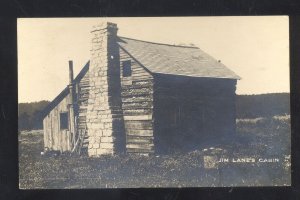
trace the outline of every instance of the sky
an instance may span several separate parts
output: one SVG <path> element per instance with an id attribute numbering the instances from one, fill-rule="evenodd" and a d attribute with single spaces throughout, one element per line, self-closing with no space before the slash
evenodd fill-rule
<path id="1" fill-rule="evenodd" d="M 91 39 L 90 34 L 91 27 L 101 21 L 108 21 L 118 24 L 118 35 L 126 37 L 154 42 L 170 44 L 193 44 L 224 64 L 242 78 L 237 84 L 236 94 L 256 94 L 280 92 L 289 92 L 289 20 L 287 16 L 262 16 L 240 17 L 169 17 L 113 18 L 18 18 L 18 94 L 19 102 L 31 102 L 43 100 L 52 100 L 68 85 L 68 61 L 73 60 L 75 77 L 90 58 Z"/>

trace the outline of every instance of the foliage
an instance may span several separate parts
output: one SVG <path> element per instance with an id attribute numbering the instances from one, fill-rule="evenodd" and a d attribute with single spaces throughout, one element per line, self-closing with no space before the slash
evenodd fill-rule
<path id="1" fill-rule="evenodd" d="M 248 119 L 237 120 L 237 134 L 235 138 L 226 143 L 220 142 L 219 145 L 209 146 L 204 149 L 200 149 L 183 154 L 140 156 L 136 155 L 126 155 L 104 156 L 97 158 L 91 158 L 80 156 L 72 156 L 67 154 L 43 156 L 39 153 L 43 150 L 43 136 L 42 131 L 38 131 L 22 132 L 19 136 L 19 177 L 21 188 L 83 188 L 148 187 L 186 187 L 209 186 L 251 186 L 274 185 L 290 185 L 290 121 L 289 116 L 278 116 L 270 118 Z M 277 157 L 280 159 L 280 163 L 243 163 L 239 164 L 227 163 L 220 164 L 217 169 L 204 169 L 203 157 L 207 155 L 215 155 L 225 157 L 250 157 L 261 158 Z"/>
<path id="2" fill-rule="evenodd" d="M 42 120 L 41 113 L 46 106 L 48 105 L 49 101 L 38 101 L 40 102 L 23 103 L 19 103 L 19 110 L 18 115 L 19 119 L 18 120 L 19 130 L 26 130 L 39 129 L 43 128 L 43 124 Z"/>
<path id="3" fill-rule="evenodd" d="M 290 94 L 288 93 L 268 93 L 270 94 L 252 95 L 237 95 L 236 102 L 236 114 L 238 119 L 241 118 L 248 118 L 267 117 L 271 117 L 277 115 L 281 115 L 290 114 Z"/>

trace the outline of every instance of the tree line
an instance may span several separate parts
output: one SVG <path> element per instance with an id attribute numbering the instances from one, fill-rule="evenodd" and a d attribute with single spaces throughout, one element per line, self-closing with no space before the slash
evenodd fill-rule
<path id="1" fill-rule="evenodd" d="M 43 127 L 43 122 L 42 115 L 41 115 L 44 108 L 51 102 L 47 101 L 44 101 L 43 99 L 43 101 L 27 103 L 19 103 L 18 108 L 18 122 L 19 130 L 25 130 L 42 129 Z"/>
<path id="2" fill-rule="evenodd" d="M 268 93 L 270 94 L 250 95 L 237 95 L 236 102 L 236 117 L 239 118 L 250 118 L 267 117 L 271 117 L 277 115 L 281 115 L 290 114 L 290 94 L 288 93 Z"/>
<path id="3" fill-rule="evenodd" d="M 236 102 L 236 118 L 248 118 L 267 117 L 271 117 L 277 115 L 284 115 L 290 113 L 290 93 L 269 93 L 271 94 L 251 95 L 237 95 Z M 42 113 L 43 109 L 49 104 L 49 101 L 38 101 L 40 102 L 22 103 L 19 104 L 19 120 L 18 122 L 19 126 L 19 130 L 24 130 L 41 129 L 43 128 Z"/>

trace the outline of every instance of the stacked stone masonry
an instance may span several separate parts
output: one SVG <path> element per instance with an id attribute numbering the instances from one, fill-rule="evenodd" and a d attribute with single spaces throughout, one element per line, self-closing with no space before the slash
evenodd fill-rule
<path id="1" fill-rule="evenodd" d="M 124 134 L 123 125 L 123 119 L 121 106 L 120 87 L 119 55 L 116 39 L 117 28 L 115 24 L 107 23 L 103 23 L 96 26 L 94 26 L 91 32 L 92 36 L 91 60 L 90 61 L 89 77 L 90 89 L 88 102 L 86 119 L 87 123 L 87 130 L 89 139 L 88 152 L 89 156 L 99 156 L 105 154 L 113 154 L 122 151 L 125 142 L 122 135 Z"/>

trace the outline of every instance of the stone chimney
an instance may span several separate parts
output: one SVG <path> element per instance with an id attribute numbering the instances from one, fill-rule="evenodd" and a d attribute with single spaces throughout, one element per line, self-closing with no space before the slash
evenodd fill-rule
<path id="1" fill-rule="evenodd" d="M 89 139 L 88 152 L 89 156 L 97 157 L 101 155 L 125 152 L 125 135 L 123 118 L 121 106 L 121 94 L 120 71 L 119 47 L 117 43 L 117 25 L 112 23 L 105 22 L 92 27 L 91 36 L 91 54 L 89 72 L 90 89 L 88 103 L 87 114 L 86 118 L 87 122 L 87 131 Z"/>

